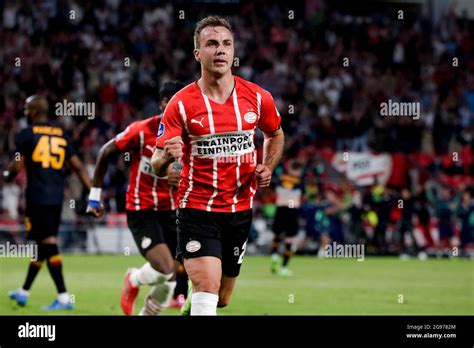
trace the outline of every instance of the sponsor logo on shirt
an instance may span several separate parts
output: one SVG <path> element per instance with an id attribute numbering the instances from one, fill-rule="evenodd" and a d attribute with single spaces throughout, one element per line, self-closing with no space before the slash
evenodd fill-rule
<path id="1" fill-rule="evenodd" d="M 203 129 L 204 126 L 202 122 L 204 121 L 204 117 L 202 117 L 199 121 L 196 119 L 191 119 L 191 123 L 195 123 L 200 125 Z"/>
<path id="2" fill-rule="evenodd" d="M 200 136 L 191 136 L 192 155 L 201 158 L 213 158 L 211 159 L 227 156 L 239 156 L 253 152 L 255 148 L 253 141 L 254 130 L 249 130 L 247 131 L 239 131 L 204 135 Z"/>

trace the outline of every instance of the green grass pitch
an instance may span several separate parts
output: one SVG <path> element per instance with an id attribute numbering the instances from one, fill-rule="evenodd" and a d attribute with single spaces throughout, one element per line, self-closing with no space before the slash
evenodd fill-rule
<path id="1" fill-rule="evenodd" d="M 367 258 L 362 263 L 352 259 L 322 259 L 300 256 L 292 258 L 290 265 L 295 274 L 291 277 L 281 277 L 270 273 L 270 258 L 266 256 L 246 256 L 231 303 L 227 308 L 218 310 L 218 315 L 474 315 L 474 269 L 472 261 L 460 259 L 431 259 L 424 262 L 414 259 L 403 262 L 397 258 Z M 64 264 L 66 284 L 70 293 L 74 295 L 75 309 L 70 312 L 55 312 L 49 314 L 102 315 L 122 315 L 119 303 L 119 298 L 124 273 L 129 266 L 139 267 L 145 261 L 139 256 L 82 256 L 64 255 Z M 0 315 L 49 315 L 39 308 L 54 300 L 55 289 L 46 266 L 42 269 L 33 286 L 29 302 L 26 307 L 19 307 L 7 297 L 7 290 L 18 288 L 24 282 L 28 260 L 22 259 L 0 259 Z M 135 311 L 141 306 L 149 287 L 143 287 L 139 295 Z M 169 309 L 165 315 L 178 315 L 178 309 Z"/>

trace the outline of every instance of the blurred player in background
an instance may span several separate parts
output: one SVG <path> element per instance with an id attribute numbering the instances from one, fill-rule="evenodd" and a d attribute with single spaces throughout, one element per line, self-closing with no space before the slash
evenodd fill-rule
<path id="1" fill-rule="evenodd" d="M 48 310 L 67 310 L 74 309 L 65 285 L 62 267 L 62 258 L 58 249 L 57 237 L 62 209 L 66 170 L 65 163 L 67 162 L 87 189 L 90 189 L 91 185 L 87 172 L 72 147 L 69 139 L 61 127 L 57 126 L 48 120 L 48 112 L 49 106 L 46 98 L 39 95 L 27 97 L 24 110 L 29 126 L 20 132 L 16 139 L 16 153 L 20 154 L 19 158 L 11 163 L 8 170 L 4 175 L 7 182 L 11 182 L 24 166 L 27 172 L 25 228 L 28 239 L 35 241 L 38 245 L 38 254 L 36 260 L 31 260 L 25 282 L 21 288 L 9 292 L 9 297 L 22 306 L 26 304 L 30 294 L 30 289 L 45 260 L 58 293 L 57 298 L 49 305 L 41 308 Z M 99 205 L 96 210 L 100 212 L 103 208 Z"/>
<path id="2" fill-rule="evenodd" d="M 442 256 L 443 254 L 449 254 L 452 243 L 452 238 L 454 237 L 453 218 L 457 207 L 461 200 L 462 190 L 456 194 L 452 194 L 450 187 L 446 185 L 440 185 L 434 182 L 426 182 L 426 196 L 428 200 L 432 205 L 438 219 L 439 237 L 437 256 Z M 435 188 L 438 185 L 440 196 L 436 193 Z"/>
<path id="3" fill-rule="evenodd" d="M 176 227 L 176 189 L 179 178 L 179 168 L 176 172 L 170 165 L 164 177 L 159 177 L 154 174 L 151 168 L 150 159 L 153 153 L 157 133 L 161 118 L 161 114 L 144 120 L 132 123 L 124 131 L 102 146 L 98 156 L 93 178 L 93 187 L 90 193 L 87 211 L 98 217 L 102 216 L 98 208 L 100 203 L 101 189 L 104 177 L 107 171 L 109 159 L 119 153 L 129 152 L 132 159 L 129 185 L 126 197 L 127 221 L 140 253 L 148 260 L 140 269 L 130 268 L 126 273 L 121 298 L 121 307 L 126 315 L 132 315 L 134 311 L 134 304 L 141 285 L 155 285 L 145 300 L 145 305 L 139 315 L 155 315 L 169 307 L 177 285 L 175 272 L 180 267 L 174 260 L 177 242 Z M 171 97 L 185 85 L 179 82 L 168 82 L 163 85 L 160 91 L 160 106 L 163 111 Z M 181 270 L 179 278 L 182 291 L 181 296 L 187 293 L 187 282 L 184 270 L 181 265 Z"/>
<path id="4" fill-rule="evenodd" d="M 403 201 L 403 207 L 401 210 L 401 218 L 399 222 L 398 229 L 400 239 L 400 243 L 401 249 L 400 258 L 404 260 L 408 259 L 410 252 L 406 244 L 405 237 L 408 233 L 412 242 L 413 248 L 413 253 L 417 253 L 420 260 L 426 260 L 426 254 L 424 251 L 424 247 L 419 244 L 416 239 L 414 233 L 414 228 L 413 223 L 415 212 L 415 199 L 412 195 L 409 189 L 405 187 L 401 189 L 400 197 Z"/>
<path id="5" fill-rule="evenodd" d="M 234 60 L 234 41 L 230 25 L 223 17 L 209 16 L 197 23 L 194 35 L 194 57 L 201 65 L 201 78 L 176 94 L 167 106 L 159 130 L 152 162 L 154 171 L 160 175 L 165 174 L 170 163 L 181 159 L 183 164 L 178 191 L 179 203 L 178 216 L 178 257 L 183 258 L 186 270 L 192 282 L 191 315 L 216 315 L 216 308 L 226 306 L 229 302 L 244 256 L 248 235 L 251 227 L 253 200 L 257 187 L 269 187 L 272 173 L 281 156 L 284 143 L 284 134 L 280 127 L 280 118 L 271 94 L 258 86 L 232 74 L 231 68 Z M 264 132 L 263 164 L 257 164 L 255 151 L 254 136 L 257 127 Z"/>
<path id="6" fill-rule="evenodd" d="M 293 237 L 297 235 L 299 228 L 299 209 L 301 205 L 302 191 L 302 177 L 303 167 L 297 160 L 293 159 L 286 163 L 284 172 L 279 179 L 279 183 L 276 188 L 276 203 L 277 207 L 273 227 L 273 231 L 275 235 L 272 244 L 271 269 L 272 273 L 277 273 L 283 276 L 291 276 L 292 272 L 287 267 L 292 254 Z M 283 253 L 283 261 L 281 262 L 278 252 L 279 246 L 283 240 L 285 247 Z"/>
<path id="7" fill-rule="evenodd" d="M 473 193 L 474 187 L 470 187 L 465 189 L 462 195 L 461 201 L 458 206 L 456 212 L 459 219 L 461 223 L 461 231 L 460 235 L 461 247 L 463 256 L 468 256 L 469 254 L 468 250 L 474 242 L 474 198 Z"/>

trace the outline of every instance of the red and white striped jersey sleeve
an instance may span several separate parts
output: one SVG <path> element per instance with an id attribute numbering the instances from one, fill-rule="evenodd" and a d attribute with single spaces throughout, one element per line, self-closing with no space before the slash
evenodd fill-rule
<path id="1" fill-rule="evenodd" d="M 166 107 L 162 118 L 158 128 L 157 137 L 155 145 L 158 148 L 164 148 L 164 141 L 171 139 L 177 136 L 182 136 L 183 130 L 183 120 L 179 110 L 178 100 L 176 98 L 172 98 L 169 102 Z"/>
<path id="2" fill-rule="evenodd" d="M 280 128 L 281 118 L 279 113 L 277 109 L 273 98 L 269 92 L 265 90 L 262 90 L 261 98 L 260 115 L 258 126 L 259 129 L 266 133 L 270 133 L 274 132 Z"/>

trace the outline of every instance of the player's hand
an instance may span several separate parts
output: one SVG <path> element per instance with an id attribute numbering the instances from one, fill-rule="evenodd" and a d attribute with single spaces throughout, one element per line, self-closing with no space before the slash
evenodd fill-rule
<path id="1" fill-rule="evenodd" d="M 94 207 L 91 205 L 89 203 L 86 209 L 86 214 L 91 215 L 97 218 L 99 218 L 103 216 L 105 212 L 105 209 L 102 203 L 100 203 L 98 207 Z"/>
<path id="2" fill-rule="evenodd" d="M 180 176 L 180 174 L 179 173 L 172 170 L 170 170 L 169 172 L 168 170 L 167 183 L 171 186 L 178 187 Z"/>
<path id="3" fill-rule="evenodd" d="M 164 153 L 167 158 L 171 158 L 178 159 L 182 157 L 182 147 L 184 143 L 183 142 L 180 136 L 176 136 L 176 137 L 164 141 Z"/>
<path id="4" fill-rule="evenodd" d="M 258 187 L 268 187 L 270 184 L 272 175 L 272 171 L 266 166 L 262 164 L 258 164 L 256 167 L 255 173 L 257 180 Z"/>

